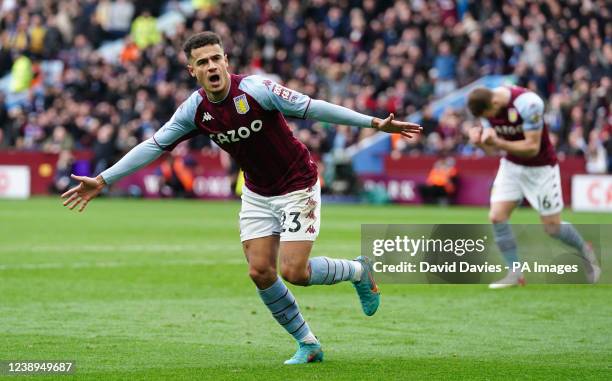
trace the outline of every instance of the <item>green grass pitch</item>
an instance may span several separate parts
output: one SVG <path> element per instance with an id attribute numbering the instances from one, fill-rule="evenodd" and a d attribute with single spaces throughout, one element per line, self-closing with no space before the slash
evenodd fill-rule
<path id="1" fill-rule="evenodd" d="M 324 346 L 325 362 L 290 368 L 281 364 L 295 352 L 293 340 L 279 327 L 261 303 L 249 278 L 238 237 L 238 202 L 94 200 L 83 215 L 63 209 L 58 198 L 37 198 L 26 201 L 0 201 L 0 360 L 76 360 L 76 373 L 72 376 L 46 376 L 41 379 L 152 380 L 182 379 L 311 380 L 397 380 L 506 380 L 612 380 L 612 287 L 608 285 L 535 285 L 497 292 L 487 290 L 485 285 L 382 285 L 382 305 L 375 317 L 364 317 L 350 283 L 306 288 L 292 287 L 306 318 Z M 344 205 L 323 205 L 322 230 L 312 255 L 353 258 L 360 252 L 360 223 L 486 223 L 487 209 Z M 566 213 L 564 218 L 575 223 L 612 223 L 612 215 Z M 513 222 L 537 223 L 536 213 L 526 208 L 517 212 Z"/>

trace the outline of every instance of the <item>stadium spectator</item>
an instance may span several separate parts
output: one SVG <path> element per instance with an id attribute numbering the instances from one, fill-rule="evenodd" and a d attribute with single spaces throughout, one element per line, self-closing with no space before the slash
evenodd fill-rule
<path id="1" fill-rule="evenodd" d="M 456 194 L 457 188 L 457 179 L 458 173 L 455 164 L 455 159 L 448 156 L 444 156 L 436 161 L 430 171 L 424 184 L 420 184 L 418 188 L 423 201 L 427 204 L 447 205 L 452 202 L 452 198 Z"/>
<path id="2" fill-rule="evenodd" d="M 99 48 L 104 41 L 106 33 L 101 25 L 99 21 L 98 14 L 92 13 L 90 17 L 88 22 L 78 29 L 79 33 L 83 35 L 88 43 L 90 44 L 93 49 Z"/>
<path id="3" fill-rule="evenodd" d="M 53 130 L 51 137 L 47 138 L 42 145 L 42 149 L 44 152 L 57 154 L 63 151 L 67 151 L 70 152 L 73 148 L 74 143 L 72 138 L 67 132 L 65 126 L 56 126 Z"/>
<path id="4" fill-rule="evenodd" d="M 48 15 L 46 22 L 46 30 L 43 41 L 43 57 L 46 59 L 52 59 L 56 57 L 64 44 L 63 37 L 60 30 L 57 26 L 56 17 L 55 15 Z"/>
<path id="5" fill-rule="evenodd" d="M 134 63 L 138 60 L 140 56 L 138 47 L 135 43 L 132 38 L 128 36 L 125 38 L 125 42 L 120 54 L 119 59 L 122 64 Z"/>
<path id="6" fill-rule="evenodd" d="M 442 140 L 442 147 L 445 152 L 453 152 L 460 141 L 462 137 L 462 132 L 460 128 L 460 120 L 458 112 L 452 109 L 447 109 L 442 115 L 439 122 L 438 127 L 436 131 Z"/>
<path id="7" fill-rule="evenodd" d="M 44 41 L 47 30 L 46 26 L 43 23 L 40 15 L 36 14 L 32 16 L 31 21 L 32 24 L 29 29 L 29 48 L 32 55 L 40 59 L 43 55 L 44 47 Z"/>
<path id="8" fill-rule="evenodd" d="M 6 98 L 4 94 L 0 92 L 0 130 L 4 130 L 6 129 L 8 125 L 9 119 L 8 111 L 6 103 Z"/>
<path id="9" fill-rule="evenodd" d="M 193 190 L 194 176 L 192 168 L 195 163 L 189 158 L 187 145 L 182 143 L 173 150 L 170 155 L 166 156 L 159 169 L 160 177 L 160 194 L 164 197 L 185 197 L 189 198 L 194 196 Z"/>
<path id="10" fill-rule="evenodd" d="M 450 45 L 448 41 L 442 41 L 439 47 L 439 51 L 434 61 L 435 77 L 435 93 L 437 97 L 441 97 L 451 92 L 456 89 L 456 82 L 455 78 L 456 72 L 456 57 L 452 54 Z"/>
<path id="11" fill-rule="evenodd" d="M 95 173 L 99 173 L 109 167 L 114 161 L 116 150 L 113 133 L 114 134 L 113 126 L 110 124 L 105 124 L 97 129 L 96 138 L 92 148 L 94 153 L 94 156 L 92 160 L 91 167 Z"/>
<path id="12" fill-rule="evenodd" d="M 112 2 L 108 11 L 108 21 L 104 29 L 108 34 L 109 38 L 114 39 L 121 38 L 129 33 L 135 9 L 134 5 L 129 0 L 116 0 Z"/>
<path id="13" fill-rule="evenodd" d="M 66 191 L 71 187 L 75 185 L 74 180 L 70 176 L 74 171 L 74 158 L 70 150 L 63 150 L 59 152 L 58 159 L 54 173 L 53 182 L 51 183 L 51 187 L 50 192 L 55 194 L 62 193 Z"/>
<path id="14" fill-rule="evenodd" d="M 194 9 L 199 10 L 209 11 L 213 9 L 216 7 L 218 0 L 192 0 L 192 5 Z"/>
<path id="15" fill-rule="evenodd" d="M 33 71 L 32 62 L 30 58 L 25 54 L 21 54 L 14 62 L 11 69 L 11 81 L 10 90 L 14 93 L 18 93 L 27 90 L 32 82 L 34 75 Z"/>
<path id="16" fill-rule="evenodd" d="M 594 174 L 599 174 L 607 172 L 608 159 L 606 150 L 601 139 L 601 133 L 597 130 L 592 130 L 590 133 L 585 155 L 586 161 L 586 172 Z"/>
<path id="17" fill-rule="evenodd" d="M 141 49 L 145 49 L 150 46 L 159 43 L 161 40 L 161 35 L 157 28 L 157 21 L 147 9 L 143 13 L 134 19 L 131 26 L 131 35 L 137 46 Z"/>

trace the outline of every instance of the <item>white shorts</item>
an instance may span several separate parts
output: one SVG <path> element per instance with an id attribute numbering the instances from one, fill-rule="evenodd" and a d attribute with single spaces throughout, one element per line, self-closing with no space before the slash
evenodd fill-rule
<path id="1" fill-rule="evenodd" d="M 559 165 L 530 167 L 516 164 L 502 157 L 497 175 L 494 181 L 490 199 L 491 203 L 506 201 L 520 201 L 525 197 L 532 207 L 542 216 L 554 215 L 561 212 L 564 206 L 563 201 Z"/>
<path id="2" fill-rule="evenodd" d="M 315 241 L 319 233 L 320 223 L 320 210 L 321 204 L 320 185 L 318 181 L 311 187 L 279 196 L 266 197 L 255 193 L 243 185 L 242 192 L 242 204 L 239 219 L 241 241 L 275 235 L 280 235 L 280 241 Z"/>

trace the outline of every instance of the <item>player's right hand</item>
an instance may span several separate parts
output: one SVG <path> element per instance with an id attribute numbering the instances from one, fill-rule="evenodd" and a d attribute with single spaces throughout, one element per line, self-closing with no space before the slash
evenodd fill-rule
<path id="1" fill-rule="evenodd" d="M 495 129 L 491 128 L 486 128 L 481 135 L 481 144 L 488 146 L 495 147 L 496 145 L 497 135 Z"/>
<path id="2" fill-rule="evenodd" d="M 80 182 L 79 185 L 72 188 L 61 195 L 62 198 L 66 199 L 62 204 L 72 210 L 80 204 L 79 212 L 82 212 L 85 208 L 90 200 L 96 197 L 103 189 L 106 184 L 104 180 L 100 175 L 94 178 L 83 176 L 77 176 L 72 173 L 71 178 Z"/>

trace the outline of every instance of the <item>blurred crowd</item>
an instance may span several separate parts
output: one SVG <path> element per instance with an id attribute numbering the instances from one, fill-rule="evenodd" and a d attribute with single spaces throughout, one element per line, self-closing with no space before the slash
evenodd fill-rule
<path id="1" fill-rule="evenodd" d="M 425 133 L 412 141 L 394 140 L 394 155 L 440 154 L 477 155 L 482 154 L 467 143 L 467 129 L 475 123 L 463 109 L 449 109 L 436 118 L 429 103 L 483 76 L 491 74 L 514 74 L 519 85 L 531 88 L 546 100 L 546 118 L 558 151 L 564 155 L 585 155 L 591 172 L 607 172 L 612 161 L 612 117 L 610 71 L 612 60 L 612 6 L 605 0 L 531 1 L 359 0 L 193 0 L 194 12 L 184 12 L 177 1 L 77 0 L 5 0 L 0 2 L 0 78 L 11 72 L 10 91 L 28 93 L 17 107 L 8 107 L 6 94 L 0 94 L 0 147 L 55 152 L 74 149 L 94 150 L 96 173 L 139 142 L 151 136 L 197 86 L 187 73 L 180 45 L 193 32 L 213 30 L 222 36 L 233 72 L 272 74 L 288 87 L 371 115 L 384 116 L 393 111 L 399 119 L 422 110 Z M 372 134 L 373 130 L 295 120 L 291 122 L 297 136 L 318 156 L 336 153 Z M 169 10 L 182 12 L 186 18 L 168 33 L 161 33 L 156 26 L 158 16 Z M 98 49 L 108 41 L 124 41 L 117 61 L 104 60 Z M 206 136 L 190 141 L 192 150 L 216 149 Z M 60 69 L 44 63 L 60 61 Z"/>

